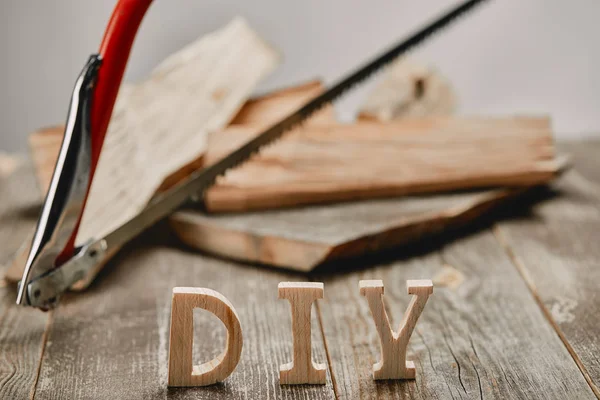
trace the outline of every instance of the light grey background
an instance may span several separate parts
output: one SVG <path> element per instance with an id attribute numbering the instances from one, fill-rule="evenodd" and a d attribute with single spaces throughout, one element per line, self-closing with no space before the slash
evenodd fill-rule
<path id="1" fill-rule="evenodd" d="M 414 58 L 432 63 L 445 73 L 458 89 L 461 114 L 551 114 L 558 137 L 571 138 L 600 133 L 600 0 L 493 0 L 413 53 Z M 262 91 L 316 77 L 330 82 L 441 11 L 458 2 L 449 0 L 300 0 L 156 0 L 145 19 L 134 48 L 126 80 L 139 81 L 163 58 L 199 36 L 224 24 L 236 15 L 243 15 L 257 31 L 284 54 L 285 61 L 282 67 L 261 86 Z M 106 0 L 0 0 L 0 150 L 22 150 L 26 148 L 26 134 L 39 127 L 64 122 L 73 81 L 89 55 L 96 50 L 115 2 Z M 365 89 L 340 104 L 338 110 L 346 119 L 351 115 Z"/>

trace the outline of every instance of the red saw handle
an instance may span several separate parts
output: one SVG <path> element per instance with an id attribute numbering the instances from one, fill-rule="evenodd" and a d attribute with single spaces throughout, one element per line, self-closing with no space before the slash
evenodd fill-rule
<path id="1" fill-rule="evenodd" d="M 100 155 L 106 133 L 134 40 L 142 20 L 153 0 L 119 0 L 115 7 L 105 32 L 100 48 L 99 53 L 102 59 L 102 64 L 99 69 L 91 111 L 91 161 L 88 194 Z M 66 246 L 57 260 L 59 264 L 71 258 L 74 252 L 75 241 L 81 219 L 81 216 Z M 84 208 L 87 200 L 87 193 L 83 204 Z"/>

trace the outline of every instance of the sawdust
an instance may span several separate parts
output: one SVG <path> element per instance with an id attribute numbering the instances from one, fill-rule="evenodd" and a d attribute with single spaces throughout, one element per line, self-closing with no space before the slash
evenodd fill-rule
<path id="1" fill-rule="evenodd" d="M 439 272 L 435 276 L 433 279 L 433 282 L 436 287 L 447 287 L 453 290 L 455 290 L 464 282 L 465 278 L 464 274 L 455 268 L 448 264 L 445 264 Z"/>

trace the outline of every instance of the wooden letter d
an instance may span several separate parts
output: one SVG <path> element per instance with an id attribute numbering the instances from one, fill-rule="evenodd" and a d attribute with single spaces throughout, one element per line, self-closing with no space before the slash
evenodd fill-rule
<path id="1" fill-rule="evenodd" d="M 235 370 L 241 355 L 243 339 L 239 319 L 233 306 L 223 295 L 213 290 L 202 288 L 175 287 L 173 291 L 170 338 L 168 386 L 204 386 L 213 384 L 224 380 Z M 221 354 L 214 359 L 198 366 L 192 366 L 193 328 L 193 308 L 200 308 L 212 313 L 222 321 L 227 330 L 227 337 L 225 349 Z"/>

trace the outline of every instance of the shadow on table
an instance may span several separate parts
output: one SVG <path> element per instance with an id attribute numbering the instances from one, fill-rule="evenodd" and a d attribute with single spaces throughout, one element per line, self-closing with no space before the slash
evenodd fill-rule
<path id="1" fill-rule="evenodd" d="M 338 275 L 342 273 L 349 273 L 370 268 L 374 266 L 400 260 L 404 260 L 425 255 L 442 248 L 452 242 L 481 232 L 491 228 L 497 222 L 511 220 L 515 221 L 524 219 L 531 220 L 540 219 L 533 210 L 533 206 L 543 201 L 548 201 L 562 194 L 550 186 L 539 186 L 531 189 L 522 195 L 511 200 L 493 210 L 462 226 L 448 229 L 438 233 L 429 234 L 417 240 L 389 249 L 349 259 L 340 259 L 320 265 L 310 273 L 311 277 L 318 279 L 332 275 Z"/>
<path id="2" fill-rule="evenodd" d="M 374 266 L 400 260 L 404 260 L 424 255 L 437 250 L 452 242 L 478 233 L 490 228 L 493 224 L 500 221 L 539 218 L 531 207 L 542 201 L 547 201 L 559 195 L 559 191 L 547 186 L 542 186 L 534 188 L 510 201 L 485 214 L 464 226 L 458 228 L 448 229 L 436 234 L 429 234 L 417 240 L 403 245 L 353 258 L 340 259 L 320 265 L 309 274 L 291 270 L 284 271 L 292 279 L 304 280 L 311 279 L 321 280 L 331 276 L 349 273 L 370 268 Z M 88 290 L 94 291 L 100 283 L 104 285 L 110 285 L 121 273 L 135 274 L 135 269 L 144 267 L 135 263 L 127 263 L 127 259 L 134 253 L 144 252 L 153 247 L 162 247 L 177 248 L 183 251 L 250 267 L 281 272 L 281 268 L 260 264 L 232 260 L 216 255 L 205 253 L 191 248 L 180 242 L 176 235 L 170 229 L 166 221 L 162 221 L 124 247 L 103 269 Z M 125 262 L 130 270 L 117 272 Z"/>

